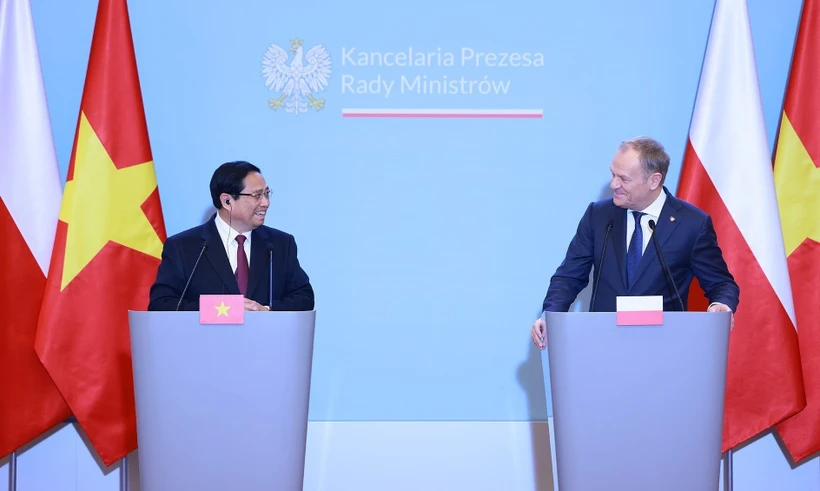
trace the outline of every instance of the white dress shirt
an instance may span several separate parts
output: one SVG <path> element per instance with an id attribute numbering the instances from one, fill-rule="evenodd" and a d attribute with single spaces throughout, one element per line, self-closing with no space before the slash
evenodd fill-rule
<path id="1" fill-rule="evenodd" d="M 225 249 L 233 272 L 236 273 L 237 261 L 238 243 L 235 238 L 240 234 L 236 230 L 231 227 L 217 214 L 215 221 L 216 228 L 220 236 L 222 245 Z M 246 238 L 244 244 L 244 248 L 249 264 L 251 255 L 251 232 L 247 232 L 243 234 Z"/>
<path id="2" fill-rule="evenodd" d="M 652 230 L 648 226 L 649 220 L 654 220 L 658 225 L 659 216 L 666 200 L 666 192 L 662 190 L 657 199 L 651 204 L 643 210 L 637 210 L 627 209 L 626 250 L 629 250 L 629 244 L 635 229 L 635 220 L 632 211 L 640 211 L 644 213 L 641 217 L 641 226 L 643 233 L 642 255 L 651 239 Z"/>

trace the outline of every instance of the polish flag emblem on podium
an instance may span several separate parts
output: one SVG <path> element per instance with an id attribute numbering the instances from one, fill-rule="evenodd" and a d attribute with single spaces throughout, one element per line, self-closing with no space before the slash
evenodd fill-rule
<path id="1" fill-rule="evenodd" d="M 200 295 L 200 324 L 244 324 L 244 297 L 241 295 L 235 295 L 224 294 L 220 295 Z"/>
<path id="2" fill-rule="evenodd" d="M 641 325 L 663 325 L 663 296 L 620 296 L 616 298 L 616 324 L 620 326 Z"/>

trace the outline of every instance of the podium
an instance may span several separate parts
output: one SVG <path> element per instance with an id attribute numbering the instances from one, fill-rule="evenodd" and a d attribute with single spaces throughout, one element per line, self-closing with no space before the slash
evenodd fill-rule
<path id="1" fill-rule="evenodd" d="M 616 313 L 556 313 L 546 312 L 548 352 L 541 353 L 544 375 L 551 383 L 558 482 L 560 491 L 717 491 L 719 486 L 724 394 L 730 324 L 730 313 L 682 312 L 664 312 L 663 326 L 616 326 Z"/>
<path id="2" fill-rule="evenodd" d="M 301 490 L 303 484 L 315 312 L 246 312 L 244 325 L 200 325 L 198 312 L 131 312 L 129 316 L 137 419 L 141 487 L 143 491 Z"/>

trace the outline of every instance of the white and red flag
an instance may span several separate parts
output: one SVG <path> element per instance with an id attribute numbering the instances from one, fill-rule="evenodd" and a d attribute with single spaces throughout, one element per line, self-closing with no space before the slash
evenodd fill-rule
<path id="1" fill-rule="evenodd" d="M 717 0 L 714 12 L 677 195 L 701 208 L 712 216 L 723 255 L 740 288 L 740 301 L 730 339 L 723 428 L 723 451 L 731 449 L 801 410 L 806 405 L 797 340 L 794 309 L 760 94 L 746 0 Z M 690 310 L 706 310 L 707 304 L 701 290 L 693 285 L 689 301 Z"/>
<path id="2" fill-rule="evenodd" d="M 62 191 L 29 0 L 5 0 L 0 3 L 0 238 L 0 311 L 3 317 L 0 323 L 0 459 L 70 416 L 68 407 L 34 351 L 34 341 L 59 214 Z"/>

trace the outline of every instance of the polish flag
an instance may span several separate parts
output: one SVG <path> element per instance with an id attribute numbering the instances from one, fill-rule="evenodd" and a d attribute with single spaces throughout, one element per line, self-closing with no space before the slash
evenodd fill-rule
<path id="1" fill-rule="evenodd" d="M 29 0 L 5 0 L 0 2 L 0 235 L 0 310 L 2 317 L 0 324 L 0 459 L 43 433 L 71 415 L 69 409 L 34 351 L 34 341 L 58 219 L 62 192 Z"/>
<path id="2" fill-rule="evenodd" d="M 616 298 L 616 325 L 663 325 L 663 296 L 620 296 Z"/>
<path id="3" fill-rule="evenodd" d="M 717 0 L 714 12 L 677 195 L 701 208 L 712 216 L 720 245 L 729 268 L 740 288 L 740 301 L 730 339 L 723 426 L 723 451 L 728 450 L 766 430 L 801 410 L 806 405 L 797 340 L 794 309 L 776 196 L 769 147 L 765 128 L 746 0 Z M 705 310 L 708 304 L 698 287 L 690 291 L 690 310 Z"/>

